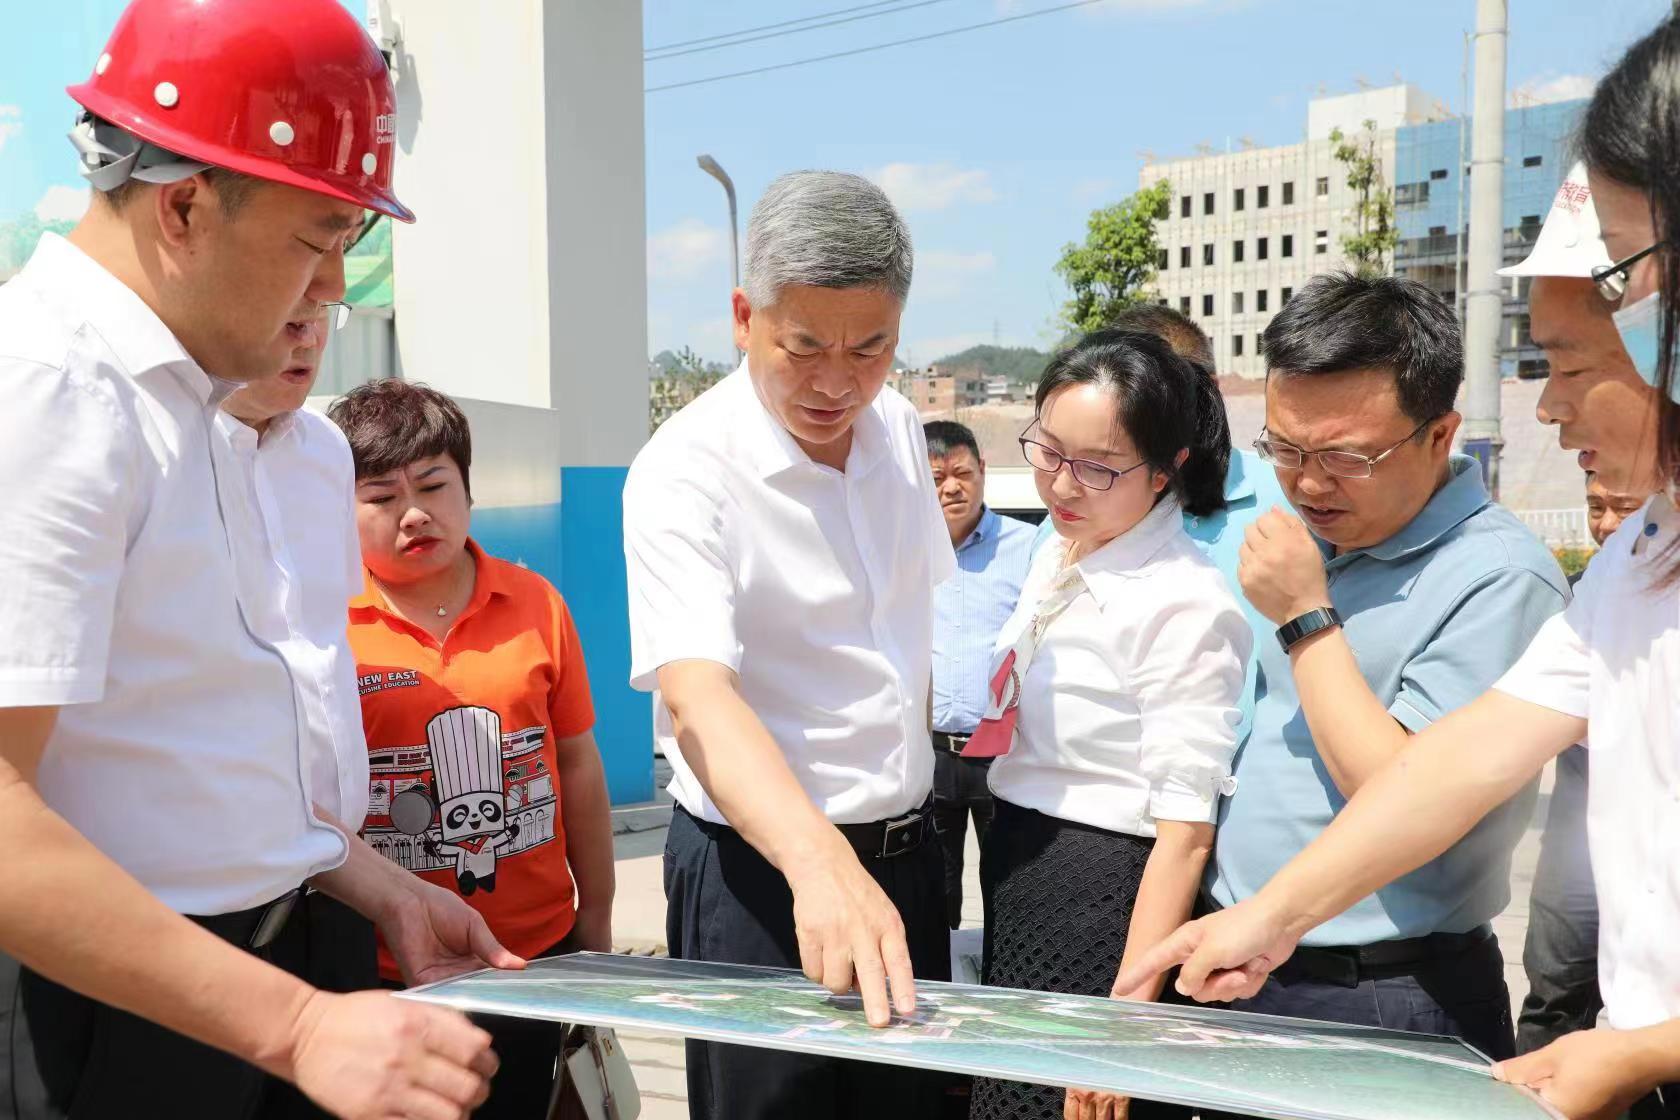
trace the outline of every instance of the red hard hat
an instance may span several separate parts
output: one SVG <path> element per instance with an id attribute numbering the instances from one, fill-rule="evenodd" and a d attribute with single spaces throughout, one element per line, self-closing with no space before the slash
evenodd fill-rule
<path id="1" fill-rule="evenodd" d="M 338 0 L 133 0 L 122 14 L 88 81 L 68 88 L 69 95 L 91 113 L 145 141 L 195 161 L 337 198 L 411 223 L 415 217 L 392 193 L 396 123 L 394 90 L 384 57 L 360 24 Z"/>

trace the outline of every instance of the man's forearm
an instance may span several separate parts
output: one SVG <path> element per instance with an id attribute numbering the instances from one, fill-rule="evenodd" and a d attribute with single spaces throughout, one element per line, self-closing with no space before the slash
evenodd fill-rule
<path id="1" fill-rule="evenodd" d="M 165 906 L 50 809 L 14 768 L 0 759 L 0 849 L 29 853 L 0 878 L 0 949 L 34 971 L 76 991 L 233 1054 L 274 1073 L 287 1076 L 294 1030 L 312 987 L 215 936 Z"/>
<path id="2" fill-rule="evenodd" d="M 671 710 L 684 760 L 733 828 L 786 876 L 792 876 L 802 867 L 831 857 L 840 848 L 851 854 L 842 837 L 820 812 L 794 776 L 777 744 L 744 699 L 731 688 L 719 688 L 689 699 Z"/>
<path id="3" fill-rule="evenodd" d="M 615 873 L 610 806 L 600 754 L 591 735 L 577 737 L 581 742 L 566 741 L 558 746 L 556 777 L 564 797 L 564 814 L 567 856 L 578 891 L 580 912 L 610 914 L 615 892 Z"/>
<path id="4" fill-rule="evenodd" d="M 1680 1019 L 1671 1019 L 1650 1027 L 1624 1032 L 1634 1066 L 1637 1071 L 1637 1087 L 1647 1093 L 1658 1086 L 1680 1083 Z"/>
<path id="5" fill-rule="evenodd" d="M 1291 649 L 1290 657 L 1297 693 L 1317 750 L 1338 790 L 1349 799 L 1407 745 L 1410 735 L 1383 706 L 1365 680 L 1343 631 L 1338 627 L 1307 638 Z"/>
<path id="6" fill-rule="evenodd" d="M 1299 936 L 1387 883 L 1435 858 L 1463 836 L 1492 809 L 1509 798 L 1540 771 L 1546 761 L 1574 743 L 1584 732 L 1584 722 L 1493 691 L 1430 726 L 1386 767 L 1371 778 L 1317 839 L 1273 877 L 1256 898 Z"/>

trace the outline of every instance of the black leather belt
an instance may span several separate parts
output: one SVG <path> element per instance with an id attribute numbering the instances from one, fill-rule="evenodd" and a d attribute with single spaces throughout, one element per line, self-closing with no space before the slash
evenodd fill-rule
<path id="1" fill-rule="evenodd" d="M 306 889 L 299 886 L 268 903 L 237 912 L 208 916 L 192 916 L 191 920 L 225 940 L 249 950 L 261 949 L 273 942 L 284 928 Z"/>
<path id="2" fill-rule="evenodd" d="M 835 826 L 862 859 L 886 859 L 906 854 L 917 849 L 933 835 L 932 800 L 930 796 L 919 808 L 899 817 L 883 821 L 860 824 L 840 824 Z"/>
<path id="3" fill-rule="evenodd" d="M 1387 940 L 1363 946 L 1338 947 L 1298 946 L 1282 968 L 1305 976 L 1348 987 L 1356 987 L 1361 980 L 1405 971 L 1414 966 L 1459 955 L 1489 940 L 1493 935 L 1490 928 L 1484 927 L 1464 933 L 1433 933 L 1413 938 Z"/>
<path id="4" fill-rule="evenodd" d="M 955 735 L 935 730 L 931 732 L 931 740 L 935 749 L 960 754 L 969 742 L 971 735 L 965 734 Z"/>
<path id="5" fill-rule="evenodd" d="M 1490 925 L 1461 933 L 1434 933 L 1412 938 L 1386 940 L 1362 946 L 1331 947 L 1298 945 L 1277 971 L 1355 988 L 1362 979 L 1395 975 L 1415 966 L 1456 956 L 1480 945 L 1494 936 Z M 1196 911 L 1199 916 L 1224 908 L 1204 891 L 1200 893 Z"/>

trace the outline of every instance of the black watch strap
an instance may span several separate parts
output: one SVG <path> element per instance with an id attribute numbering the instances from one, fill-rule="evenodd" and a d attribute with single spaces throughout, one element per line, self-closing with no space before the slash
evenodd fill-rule
<path id="1" fill-rule="evenodd" d="M 1342 618 L 1333 606 L 1312 609 L 1292 619 L 1277 630 L 1277 637 L 1281 645 L 1286 652 L 1305 638 L 1324 630 L 1343 625 Z"/>

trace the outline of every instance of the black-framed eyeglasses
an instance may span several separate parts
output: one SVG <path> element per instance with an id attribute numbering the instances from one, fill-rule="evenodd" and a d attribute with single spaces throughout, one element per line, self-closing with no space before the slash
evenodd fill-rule
<path id="1" fill-rule="evenodd" d="M 321 314 L 325 318 L 327 327 L 333 331 L 341 329 L 348 323 L 352 309 L 352 305 L 341 301 L 334 301 L 321 304 Z"/>
<path id="2" fill-rule="evenodd" d="M 1146 465 L 1144 461 L 1123 469 L 1116 469 L 1091 460 L 1068 457 L 1046 445 L 1031 439 L 1024 434 L 1018 438 L 1027 462 L 1038 471 L 1053 475 L 1059 473 L 1065 465 L 1076 482 L 1089 489 L 1104 491 L 1111 489 L 1117 479 Z"/>
<path id="3" fill-rule="evenodd" d="M 347 241 L 345 251 L 347 252 L 353 249 L 370 234 L 384 215 L 380 212 L 371 211 L 364 219 L 355 236 Z"/>
<path id="4" fill-rule="evenodd" d="M 1280 441 L 1269 439 L 1265 432 L 1252 445 L 1262 460 L 1282 470 L 1296 470 L 1302 467 L 1307 456 L 1315 457 L 1326 474 L 1351 479 L 1369 478 L 1373 475 L 1375 466 L 1440 418 L 1436 417 L 1425 421 L 1406 436 L 1388 448 L 1372 456 L 1341 450 L 1308 451 Z"/>
<path id="5" fill-rule="evenodd" d="M 1624 296 L 1632 267 L 1640 261 L 1663 247 L 1667 243 L 1659 240 L 1636 253 L 1611 264 L 1594 268 L 1591 273 L 1591 277 L 1601 297 L 1611 303 L 1619 303 Z"/>

